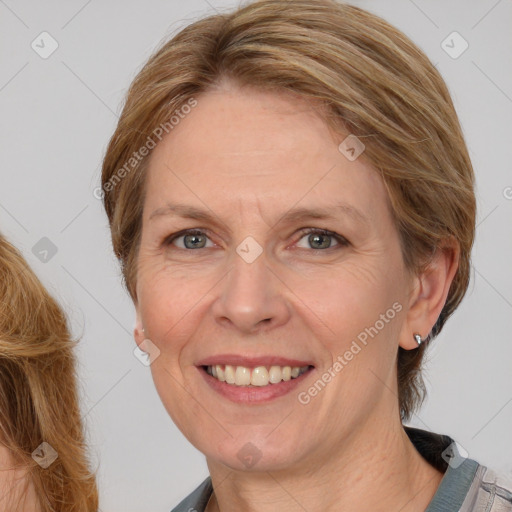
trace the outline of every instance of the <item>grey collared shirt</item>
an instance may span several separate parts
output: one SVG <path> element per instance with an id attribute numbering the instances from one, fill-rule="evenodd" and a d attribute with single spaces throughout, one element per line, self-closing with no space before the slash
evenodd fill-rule
<path id="1" fill-rule="evenodd" d="M 405 426 L 405 431 L 420 454 L 431 464 L 445 474 L 435 494 L 425 512 L 512 512 L 512 483 L 488 468 L 469 458 L 460 459 L 458 454 L 453 452 L 452 447 L 456 445 L 450 437 Z M 199 487 L 179 504 L 171 512 L 204 512 L 209 499 L 213 491 L 211 479 L 207 478 Z"/>

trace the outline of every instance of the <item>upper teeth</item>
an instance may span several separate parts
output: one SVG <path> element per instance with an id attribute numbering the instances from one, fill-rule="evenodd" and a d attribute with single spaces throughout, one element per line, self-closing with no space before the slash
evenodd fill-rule
<path id="1" fill-rule="evenodd" d="M 258 386 L 264 386 L 281 382 L 282 380 L 287 381 L 300 375 L 307 370 L 310 366 L 299 367 L 283 366 L 271 366 L 268 368 L 264 366 L 259 366 L 251 369 L 247 367 L 227 365 L 216 365 L 207 367 L 207 373 L 218 379 L 220 381 L 239 386 L 245 386 L 249 385 Z"/>

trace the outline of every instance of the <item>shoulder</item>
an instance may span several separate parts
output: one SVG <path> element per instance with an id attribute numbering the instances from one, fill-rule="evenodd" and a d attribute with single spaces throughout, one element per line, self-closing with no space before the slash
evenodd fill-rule
<path id="1" fill-rule="evenodd" d="M 478 512 L 482 511 L 489 512 L 512 512 L 512 478 L 496 472 L 484 466 L 480 465 L 477 470 L 472 484 L 470 493 L 468 493 L 465 503 L 466 507 L 461 509 L 463 511 L 467 510 L 473 512 Z"/>
<path id="2" fill-rule="evenodd" d="M 512 478 L 501 474 L 469 458 L 464 449 L 448 436 L 409 427 L 405 427 L 406 432 L 419 453 L 432 465 L 442 472 L 444 476 L 426 512 L 445 512 L 449 511 L 470 512 L 512 512 Z"/>

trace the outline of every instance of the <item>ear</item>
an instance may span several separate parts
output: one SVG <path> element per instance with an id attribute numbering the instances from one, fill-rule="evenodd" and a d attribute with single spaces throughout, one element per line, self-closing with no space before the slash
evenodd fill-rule
<path id="1" fill-rule="evenodd" d="M 449 290 L 459 264 L 460 248 L 458 242 L 451 236 L 443 245 L 439 247 L 423 272 L 413 278 L 409 302 L 409 308 L 400 335 L 399 345 L 406 350 L 416 349 L 418 345 L 414 339 L 414 333 L 420 334 L 423 339 L 430 333 L 438 318 L 445 304 Z"/>
<path id="2" fill-rule="evenodd" d="M 134 337 L 135 341 L 139 347 L 143 341 L 146 337 L 143 326 L 140 309 L 137 303 L 135 304 L 136 316 L 136 320 L 133 332 L 134 332 Z"/>

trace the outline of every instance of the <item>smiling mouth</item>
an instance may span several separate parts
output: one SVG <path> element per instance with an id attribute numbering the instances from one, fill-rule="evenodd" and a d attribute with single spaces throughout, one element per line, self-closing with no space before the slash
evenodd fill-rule
<path id="1" fill-rule="evenodd" d="M 206 373 L 219 381 L 235 386 L 256 387 L 262 387 L 277 384 L 295 379 L 312 369 L 313 366 L 294 367 L 288 366 L 257 366 L 252 368 L 243 366 L 223 365 L 215 365 L 211 366 L 203 366 L 202 368 Z"/>

